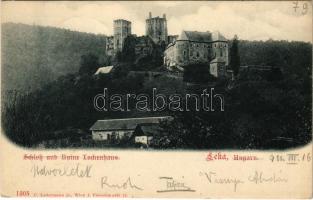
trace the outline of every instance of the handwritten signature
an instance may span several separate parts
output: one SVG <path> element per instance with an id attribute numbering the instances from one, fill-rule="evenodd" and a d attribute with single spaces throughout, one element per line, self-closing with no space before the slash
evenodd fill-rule
<path id="1" fill-rule="evenodd" d="M 101 177 L 101 187 L 103 190 L 104 186 L 106 186 L 110 188 L 123 189 L 132 188 L 130 189 L 144 190 L 140 187 L 139 187 L 132 183 L 131 179 L 129 176 L 126 181 L 121 184 L 110 184 L 108 181 L 108 177 L 106 176 L 103 177 Z"/>
<path id="2" fill-rule="evenodd" d="M 265 177 L 262 171 L 255 171 L 253 175 L 248 177 L 248 180 L 256 184 L 268 183 L 270 182 L 275 183 L 284 182 L 288 182 L 288 179 L 280 176 L 275 173 L 274 172 L 271 176 L 267 176 Z"/>
<path id="3" fill-rule="evenodd" d="M 200 176 L 204 176 L 208 182 L 208 183 L 213 184 L 224 184 L 224 185 L 228 184 L 232 184 L 233 186 L 234 192 L 236 192 L 239 185 L 245 183 L 245 181 L 255 183 L 255 184 L 278 183 L 288 182 L 288 179 L 283 177 L 281 174 L 274 173 L 270 175 L 265 176 L 262 171 L 255 171 L 252 175 L 248 176 L 247 180 L 243 180 L 235 177 L 223 177 L 219 176 L 216 172 L 209 171 L 211 172 L 200 172 L 199 174 Z"/>
<path id="4" fill-rule="evenodd" d="M 239 184 L 243 184 L 245 182 L 240 179 L 236 178 L 224 177 L 219 177 L 218 178 L 217 173 L 213 172 L 209 171 L 211 172 L 200 172 L 200 176 L 202 176 L 204 175 L 209 183 L 222 184 L 232 184 L 235 192 L 237 191 L 237 188 Z"/>
<path id="5" fill-rule="evenodd" d="M 189 187 L 183 182 L 175 180 L 173 177 L 159 177 L 159 179 L 164 180 L 165 180 L 166 185 L 165 189 L 161 190 L 157 190 L 157 192 L 161 193 L 162 192 L 195 192 L 195 190 L 194 190 Z"/>
<path id="6" fill-rule="evenodd" d="M 69 177 L 71 176 L 81 178 L 89 178 L 91 177 L 91 173 L 92 165 L 88 165 L 84 166 L 77 163 L 74 167 L 65 166 L 58 168 L 50 168 L 45 165 L 41 166 L 35 165 L 34 164 L 30 171 L 32 172 L 34 178 L 36 178 L 38 176 L 64 176 Z"/>

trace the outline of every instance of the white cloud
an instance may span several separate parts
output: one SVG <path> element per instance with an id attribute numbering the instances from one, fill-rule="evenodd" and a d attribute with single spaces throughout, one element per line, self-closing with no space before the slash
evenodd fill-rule
<path id="1" fill-rule="evenodd" d="M 232 38 L 236 33 L 241 39 L 258 40 L 265 40 L 270 38 L 275 39 L 311 41 L 312 35 L 311 19 L 310 15 L 296 16 L 286 14 L 277 9 L 278 5 L 272 6 L 276 9 L 268 9 L 260 10 L 261 6 L 257 6 L 254 4 L 248 3 L 240 7 L 236 5 L 225 6 L 225 4 L 221 4 L 214 8 L 207 6 L 200 7 L 197 12 L 187 15 L 178 18 L 174 17 L 169 20 L 168 24 L 170 32 L 179 33 L 184 29 L 187 30 L 210 31 L 218 30 L 224 34 L 228 38 Z"/>
<path id="2" fill-rule="evenodd" d="M 132 22 L 132 29 L 134 34 L 141 35 L 145 33 L 145 20 L 150 10 L 154 14 L 166 12 L 168 20 L 168 26 L 169 34 L 178 34 L 183 30 L 211 31 L 218 30 L 228 38 L 232 38 L 235 33 L 242 39 L 257 40 L 276 39 L 312 41 L 312 15 L 311 6 L 308 6 L 309 10 L 308 14 L 302 15 L 300 10 L 294 11 L 292 2 L 227 2 L 217 2 L 156 1 L 152 2 L 2 2 L 2 22 L 16 22 L 68 28 L 74 30 L 112 35 L 113 29 L 113 20 L 119 18 L 127 19 Z"/>

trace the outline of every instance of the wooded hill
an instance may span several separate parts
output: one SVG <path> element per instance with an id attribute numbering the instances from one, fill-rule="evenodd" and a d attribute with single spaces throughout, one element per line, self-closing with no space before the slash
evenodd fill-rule
<path id="1" fill-rule="evenodd" d="M 77 72 L 79 68 L 81 56 L 90 53 L 97 55 L 102 63 L 106 63 L 105 50 L 105 36 L 86 33 L 51 27 L 47 27 L 12 23 L 2 24 L 2 70 L 2 89 L 17 90 L 24 93 L 35 90 L 63 75 Z"/>
<path id="2" fill-rule="evenodd" d="M 241 65 L 269 65 L 281 67 L 283 76 L 260 79 L 250 79 L 241 75 L 234 81 L 232 89 L 228 89 L 223 83 L 214 87 L 225 96 L 225 112 L 201 112 L 171 113 L 167 111 L 162 113 L 122 112 L 97 112 L 93 106 L 93 99 L 95 95 L 103 92 L 103 88 L 108 88 L 112 94 L 138 93 L 148 93 L 153 88 L 157 88 L 161 93 L 166 94 L 180 93 L 181 94 L 197 92 L 185 87 L 181 80 L 161 76 L 150 80 L 144 76 L 130 76 L 127 71 L 134 70 L 128 62 L 117 63 L 114 73 L 101 76 L 96 78 L 92 75 L 97 68 L 105 62 L 105 37 L 61 29 L 17 24 L 5 24 L 3 30 L 3 50 L 2 82 L 9 88 L 19 89 L 25 87 L 30 90 L 39 89 L 27 94 L 19 92 L 9 101 L 2 103 L 2 127 L 7 136 L 17 144 L 30 147 L 44 140 L 58 131 L 62 133 L 69 128 L 75 128 L 88 131 L 89 127 L 98 119 L 162 115 L 170 115 L 175 117 L 174 122 L 167 127 L 168 132 L 155 139 L 154 148 L 201 149 L 219 148 L 246 149 L 279 149 L 303 145 L 312 140 L 311 128 L 312 86 L 311 76 L 312 56 L 312 44 L 303 42 L 272 41 L 239 41 L 239 49 Z M 276 140 L 282 138 L 289 139 L 280 145 Z M 68 147 L 71 143 L 64 146 Z"/>
<path id="3" fill-rule="evenodd" d="M 93 54 L 99 58 L 99 65 L 109 64 L 105 55 L 105 35 L 98 35 L 51 27 L 47 27 L 12 23 L 4 23 L 2 27 L 2 88 L 11 90 L 13 89 L 22 92 L 35 90 L 63 75 L 78 72 L 82 55 Z M 278 66 L 284 68 L 288 71 L 303 75 L 309 73 L 311 69 L 312 44 L 308 43 L 300 42 L 276 41 L 272 40 L 264 41 L 241 41 L 239 43 L 239 52 L 241 61 L 241 65 L 267 65 Z"/>

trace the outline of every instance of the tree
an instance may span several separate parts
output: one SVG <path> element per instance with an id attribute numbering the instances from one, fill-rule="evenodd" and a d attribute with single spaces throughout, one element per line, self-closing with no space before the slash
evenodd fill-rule
<path id="1" fill-rule="evenodd" d="M 238 39 L 237 35 L 235 35 L 233 40 L 232 43 L 230 50 L 230 66 L 233 71 L 235 76 L 238 74 L 240 65 L 240 59 L 238 47 Z"/>
<path id="2" fill-rule="evenodd" d="M 209 66 L 206 64 L 200 63 L 196 63 L 198 64 L 192 64 L 184 67 L 184 70 L 183 79 L 185 82 L 202 83 L 206 83 L 210 81 L 214 81 L 217 79 L 212 75 L 210 73 Z"/>
<path id="3" fill-rule="evenodd" d="M 117 60 L 119 61 L 130 62 L 134 62 L 134 61 L 136 58 L 135 51 L 136 41 L 136 37 L 132 36 L 127 36 L 124 41 L 123 50 L 122 48 L 121 57 Z"/>
<path id="4" fill-rule="evenodd" d="M 99 60 L 98 56 L 97 56 L 93 54 L 89 53 L 89 54 L 81 56 L 81 59 L 79 73 L 81 75 L 85 74 L 87 75 L 91 75 L 95 73 L 99 67 Z"/>

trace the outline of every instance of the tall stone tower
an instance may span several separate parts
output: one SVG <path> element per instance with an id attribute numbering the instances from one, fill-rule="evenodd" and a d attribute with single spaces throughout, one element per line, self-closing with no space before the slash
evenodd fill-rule
<path id="1" fill-rule="evenodd" d="M 163 40 L 167 45 L 168 41 L 168 37 L 167 24 L 166 16 L 164 13 L 162 18 L 160 17 L 152 17 L 152 15 L 150 11 L 149 13 L 149 17 L 150 18 L 146 19 L 146 35 L 150 37 L 156 44 L 161 43 Z"/>
<path id="2" fill-rule="evenodd" d="M 122 50 L 125 38 L 130 35 L 131 35 L 131 22 L 123 19 L 116 19 L 118 20 L 114 20 L 114 40 L 113 44 L 114 46 L 114 50 L 115 52 L 120 51 Z"/>

